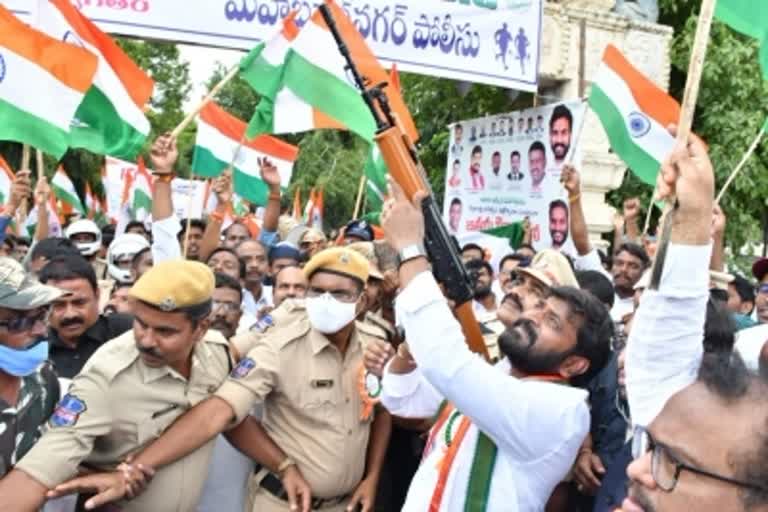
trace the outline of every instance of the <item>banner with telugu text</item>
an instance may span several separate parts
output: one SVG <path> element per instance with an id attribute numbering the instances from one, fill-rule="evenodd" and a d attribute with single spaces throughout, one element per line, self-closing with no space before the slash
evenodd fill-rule
<path id="1" fill-rule="evenodd" d="M 449 230 L 463 243 L 473 240 L 473 233 L 530 218 L 532 232 L 532 243 L 537 250 L 553 247 L 574 253 L 569 231 L 569 216 L 567 194 L 560 182 L 560 169 L 569 152 L 576 151 L 574 162 L 578 169 L 580 160 L 578 148 L 571 148 L 585 112 L 585 104 L 578 101 L 550 105 L 490 117 L 468 120 L 449 126 L 451 132 L 445 181 L 444 218 Z"/>
<path id="2" fill-rule="evenodd" d="M 377 57 L 386 65 L 396 63 L 401 71 L 492 85 L 527 91 L 536 91 L 543 19 L 543 0 L 336 0 L 346 11 Z M 71 0 L 105 32 L 137 37 L 244 50 L 249 50 L 278 30 L 280 21 L 292 10 L 297 10 L 297 22 L 303 26 L 320 0 L 164 0 Z M 37 0 L 0 0 L 1 3 L 29 22 Z"/>

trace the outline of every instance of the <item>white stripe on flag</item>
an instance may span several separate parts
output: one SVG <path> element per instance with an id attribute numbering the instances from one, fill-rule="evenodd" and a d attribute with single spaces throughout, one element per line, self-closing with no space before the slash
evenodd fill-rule
<path id="1" fill-rule="evenodd" d="M 0 98 L 23 111 L 46 121 L 68 133 L 74 113 L 83 99 L 82 93 L 59 81 L 45 69 L 7 49 L 3 48 L 2 53 L 6 71 L 3 79 L 0 83 Z M 55 110 L 50 109 L 52 102 L 38 100 L 50 96 L 57 97 Z"/>
<path id="2" fill-rule="evenodd" d="M 274 133 L 296 133 L 314 129 L 314 109 L 310 105 L 300 98 L 287 88 L 284 88 L 276 94 L 273 121 Z"/>
<path id="3" fill-rule="evenodd" d="M 198 133 L 197 137 L 198 145 L 207 149 L 219 160 L 228 164 L 232 161 L 240 142 L 227 137 L 210 125 L 201 120 L 198 125 Z M 289 186 L 293 166 L 292 162 L 280 159 L 273 156 L 259 152 L 243 145 L 235 158 L 235 167 L 244 173 L 260 180 L 258 158 L 266 156 L 277 166 L 281 179 L 281 186 L 285 187 Z"/>
<path id="4" fill-rule="evenodd" d="M 634 98 L 631 91 L 625 81 L 607 65 L 602 65 L 592 85 L 599 87 L 606 96 L 613 102 L 625 121 L 625 128 L 635 143 L 653 158 L 661 164 L 674 147 L 674 140 L 665 127 L 661 126 L 656 120 L 642 111 Z M 650 128 L 646 134 L 636 138 L 629 124 L 629 118 L 632 113 L 642 113 L 650 124 Z"/>
<path id="5" fill-rule="evenodd" d="M 125 87 L 100 51 L 88 41 L 78 38 L 80 45 L 96 55 L 98 59 L 98 66 L 94 79 L 94 83 L 109 100 L 122 120 L 129 124 L 142 134 L 148 134 L 150 130 L 150 123 L 128 94 Z M 40 9 L 38 25 L 38 29 L 59 40 L 63 40 L 68 31 L 75 32 L 61 13 L 54 5 L 47 1 L 42 3 L 44 7 Z M 68 39 L 66 42 L 75 43 Z"/>
<path id="6" fill-rule="evenodd" d="M 285 57 L 291 46 L 291 43 L 284 37 L 282 33 L 278 33 L 273 39 L 266 44 L 260 55 L 267 63 L 273 66 L 283 66 L 285 59 Z"/>
<path id="7" fill-rule="evenodd" d="M 293 42 L 293 49 L 312 64 L 334 75 L 340 80 L 351 87 L 345 71 L 345 61 L 339 52 L 337 47 L 330 32 L 320 27 L 312 22 L 308 22 L 302 29 L 297 37 Z"/>

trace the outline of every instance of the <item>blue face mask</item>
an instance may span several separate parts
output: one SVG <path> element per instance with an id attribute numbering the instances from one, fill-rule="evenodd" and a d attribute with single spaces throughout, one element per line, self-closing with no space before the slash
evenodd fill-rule
<path id="1" fill-rule="evenodd" d="M 48 358 L 49 344 L 46 340 L 35 344 L 27 349 L 15 349 L 0 345 L 0 370 L 17 377 L 24 377 L 30 375 Z"/>

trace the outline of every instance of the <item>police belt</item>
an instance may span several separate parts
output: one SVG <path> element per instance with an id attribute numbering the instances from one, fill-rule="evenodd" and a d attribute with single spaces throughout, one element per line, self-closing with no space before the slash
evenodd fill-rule
<path id="1" fill-rule="evenodd" d="M 288 501 L 288 495 L 280 479 L 271 472 L 267 472 L 265 476 L 259 481 L 259 486 L 277 498 L 284 501 Z M 338 505 L 350 498 L 350 493 L 330 498 L 311 498 L 311 508 L 313 510 Z M 258 465 L 256 467 L 256 474 L 263 468 Z"/>

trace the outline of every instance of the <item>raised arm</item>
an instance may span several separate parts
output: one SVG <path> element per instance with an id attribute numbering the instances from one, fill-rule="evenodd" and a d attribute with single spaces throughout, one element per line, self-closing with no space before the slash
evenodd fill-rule
<path id="1" fill-rule="evenodd" d="M 158 138 L 151 147 L 150 157 L 154 172 L 152 211 L 152 254 L 155 265 L 162 261 L 181 258 L 181 249 L 177 239 L 181 226 L 175 215 L 173 207 L 171 182 L 174 175 L 174 169 L 178 156 L 176 141 L 167 134 Z"/>
<path id="2" fill-rule="evenodd" d="M 268 202 L 265 210 L 261 234 L 258 239 L 268 248 L 278 243 L 278 238 L 277 233 L 278 229 L 281 205 L 281 182 L 279 173 L 277 167 L 267 158 L 259 159 L 261 177 L 268 187 L 269 191 Z"/>
<path id="3" fill-rule="evenodd" d="M 633 327 L 627 345 L 626 363 L 627 389 L 632 421 L 638 425 L 647 426 L 653 421 L 670 397 L 696 380 L 703 352 L 703 336 L 708 290 L 714 181 L 712 167 L 703 143 L 693 136 L 687 146 L 678 147 L 664 164 L 658 178 L 657 187 L 662 197 L 676 197 L 679 204 L 673 220 L 670 245 L 658 290 L 646 290 L 634 318 Z"/>
<path id="4" fill-rule="evenodd" d="M 487 434 L 498 444 L 522 459 L 539 456 L 550 441 L 542 438 L 530 438 L 530 426 L 535 423 L 545 429 L 555 423 L 567 431 L 578 433 L 581 428 L 585 436 L 589 421 L 587 407 L 562 408 L 562 392 L 548 392 L 547 383 L 524 383 L 498 367 L 491 367 L 483 360 L 470 352 L 459 324 L 456 320 L 430 271 L 427 258 L 414 258 L 402 264 L 400 270 L 401 292 L 396 302 L 397 316 L 404 326 L 411 353 L 427 381 L 459 410 L 472 419 L 479 429 Z M 391 183 L 393 201 L 388 201 L 382 215 L 382 222 L 388 242 L 398 251 L 417 243 L 423 238 L 424 222 L 419 203 L 418 193 L 413 205 L 406 199 L 400 186 Z M 541 392 L 530 393 L 538 387 Z M 581 443 L 583 436 L 575 442 Z"/>
<path id="5" fill-rule="evenodd" d="M 35 187 L 34 200 L 38 210 L 38 215 L 37 224 L 34 235 L 34 240 L 38 241 L 46 238 L 50 235 L 49 216 L 48 206 L 49 208 L 50 187 L 45 176 L 40 176 Z"/>
<path id="6" fill-rule="evenodd" d="M 713 246 L 712 255 L 710 263 L 710 269 L 716 271 L 723 272 L 725 268 L 725 248 L 724 244 L 725 234 L 725 230 L 727 219 L 719 205 L 715 204 L 713 209 L 712 226 L 712 234 Z"/>
<path id="7" fill-rule="evenodd" d="M 200 261 L 206 261 L 208 257 L 218 246 L 221 240 L 221 231 L 224 220 L 228 212 L 231 208 L 231 202 L 233 193 L 232 189 L 231 170 L 226 170 L 223 174 L 212 181 L 211 188 L 217 199 L 217 204 L 215 210 L 208 217 L 205 231 L 200 246 Z"/>
<path id="8" fill-rule="evenodd" d="M 589 253 L 592 249 L 589 239 L 587 225 L 584 214 L 581 199 L 581 189 L 580 176 L 577 170 L 571 164 L 567 164 L 562 167 L 561 180 L 568 194 L 570 206 L 570 230 L 572 239 L 579 256 L 583 256 Z"/>

